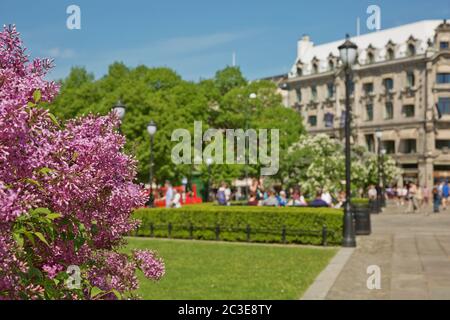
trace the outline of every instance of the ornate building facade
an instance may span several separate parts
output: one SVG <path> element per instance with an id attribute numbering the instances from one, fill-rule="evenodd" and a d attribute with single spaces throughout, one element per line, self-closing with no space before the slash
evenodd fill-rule
<path id="1" fill-rule="evenodd" d="M 404 175 L 399 182 L 413 181 L 422 185 L 430 186 L 437 180 L 450 178 L 450 24 L 446 21 L 427 20 L 352 38 L 351 40 L 358 45 L 358 63 L 353 69 L 353 81 L 351 98 L 352 112 L 352 129 L 353 143 L 364 145 L 371 151 L 382 150 L 392 156 L 403 170 Z M 343 139 L 343 122 L 345 115 L 345 84 L 337 47 L 345 41 L 343 40 L 317 46 L 305 35 L 298 43 L 297 59 L 290 73 L 284 77 L 274 77 L 279 84 L 287 106 L 294 108 L 303 116 L 309 134 L 325 133 L 337 139 Z M 381 138 L 375 133 L 381 131 Z"/>

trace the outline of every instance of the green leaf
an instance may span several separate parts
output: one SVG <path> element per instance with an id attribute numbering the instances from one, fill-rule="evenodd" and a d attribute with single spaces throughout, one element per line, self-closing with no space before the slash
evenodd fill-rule
<path id="1" fill-rule="evenodd" d="M 35 242 L 33 234 L 28 231 L 24 230 L 23 233 L 28 239 L 32 244 L 34 247 L 35 243 Z"/>
<path id="2" fill-rule="evenodd" d="M 91 292 L 91 298 L 94 298 L 99 295 L 103 293 L 104 291 L 97 287 L 92 287 Z"/>
<path id="3" fill-rule="evenodd" d="M 37 208 L 30 211 L 31 214 L 38 214 L 49 215 L 53 213 L 47 208 Z"/>
<path id="4" fill-rule="evenodd" d="M 43 242 L 48 246 L 49 246 L 49 244 L 41 232 L 34 232 L 34 236 L 35 235 Z"/>
<path id="5" fill-rule="evenodd" d="M 51 113 L 48 114 L 49 117 L 55 125 L 59 128 L 61 128 L 61 126 L 59 122 L 55 116 Z"/>
<path id="6" fill-rule="evenodd" d="M 35 90 L 33 94 L 33 98 L 35 102 L 36 103 L 40 102 L 41 98 L 42 98 L 42 94 L 40 90 Z"/>
<path id="7" fill-rule="evenodd" d="M 30 178 L 26 178 L 25 181 L 27 183 L 35 185 L 40 187 L 41 186 L 39 182 L 35 180 Z"/>
<path id="8" fill-rule="evenodd" d="M 27 106 L 31 108 L 35 107 L 37 105 L 35 103 L 30 101 L 30 102 L 27 103 Z"/>
<path id="9" fill-rule="evenodd" d="M 47 219 L 54 220 L 62 217 L 62 215 L 58 213 L 49 213 L 51 214 L 47 214 L 46 217 Z"/>
<path id="10" fill-rule="evenodd" d="M 39 168 L 38 172 L 44 175 L 47 175 L 55 171 L 56 170 L 51 169 L 47 167 L 44 167 L 40 169 Z"/>

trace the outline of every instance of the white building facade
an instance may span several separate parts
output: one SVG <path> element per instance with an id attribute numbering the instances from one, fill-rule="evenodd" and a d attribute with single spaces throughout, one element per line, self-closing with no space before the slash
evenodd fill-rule
<path id="1" fill-rule="evenodd" d="M 428 20 L 350 38 L 358 47 L 358 63 L 353 69 L 353 81 L 351 98 L 352 112 L 352 132 L 353 142 L 365 146 L 371 151 L 383 149 L 395 159 L 405 173 L 400 182 L 411 181 L 430 187 L 438 180 L 450 178 L 450 22 L 438 20 Z M 345 86 L 338 48 L 345 40 L 315 46 L 308 36 L 304 36 L 298 43 L 297 59 L 290 72 L 286 77 L 277 79 L 284 91 L 283 95 L 286 104 L 299 111 L 305 120 L 305 126 L 310 134 L 325 133 L 339 139 L 343 138 L 343 120 L 345 108 Z M 379 129 L 383 134 L 379 140 L 375 134 Z"/>

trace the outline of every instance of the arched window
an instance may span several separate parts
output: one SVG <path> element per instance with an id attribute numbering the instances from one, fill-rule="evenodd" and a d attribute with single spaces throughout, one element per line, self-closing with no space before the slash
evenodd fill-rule
<path id="1" fill-rule="evenodd" d="M 303 75 L 303 69 L 302 68 L 298 66 L 296 71 L 297 75 L 298 77 L 299 75 L 299 77 Z"/>
<path id="2" fill-rule="evenodd" d="M 375 58 L 373 53 L 371 52 L 369 52 L 367 56 L 368 65 L 369 64 L 373 64 L 375 62 Z"/>

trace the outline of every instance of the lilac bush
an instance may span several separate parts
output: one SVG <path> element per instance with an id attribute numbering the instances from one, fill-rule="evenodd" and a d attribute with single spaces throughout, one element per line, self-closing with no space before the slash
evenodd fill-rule
<path id="1" fill-rule="evenodd" d="M 140 186 L 134 183 L 136 174 L 136 159 L 122 152 L 125 140 L 117 131 L 119 120 L 115 115 L 103 116 L 89 116 L 61 123 L 45 109 L 40 107 L 41 103 L 51 102 L 58 93 L 58 84 L 44 80 L 44 76 L 52 66 L 52 61 L 39 59 L 29 61 L 15 26 L 8 26 L 0 34 L 0 299 L 102 299 L 135 298 L 133 291 L 139 287 L 135 272 L 140 268 L 149 279 L 158 280 L 164 275 L 164 264 L 152 251 L 136 251 L 130 257 L 119 251 L 125 243 L 124 236 L 137 227 L 139 222 L 131 219 L 132 209 L 145 205 L 145 196 Z M 71 277 L 66 271 L 69 266 L 80 267 L 80 285 L 75 288 L 66 286 Z"/>

